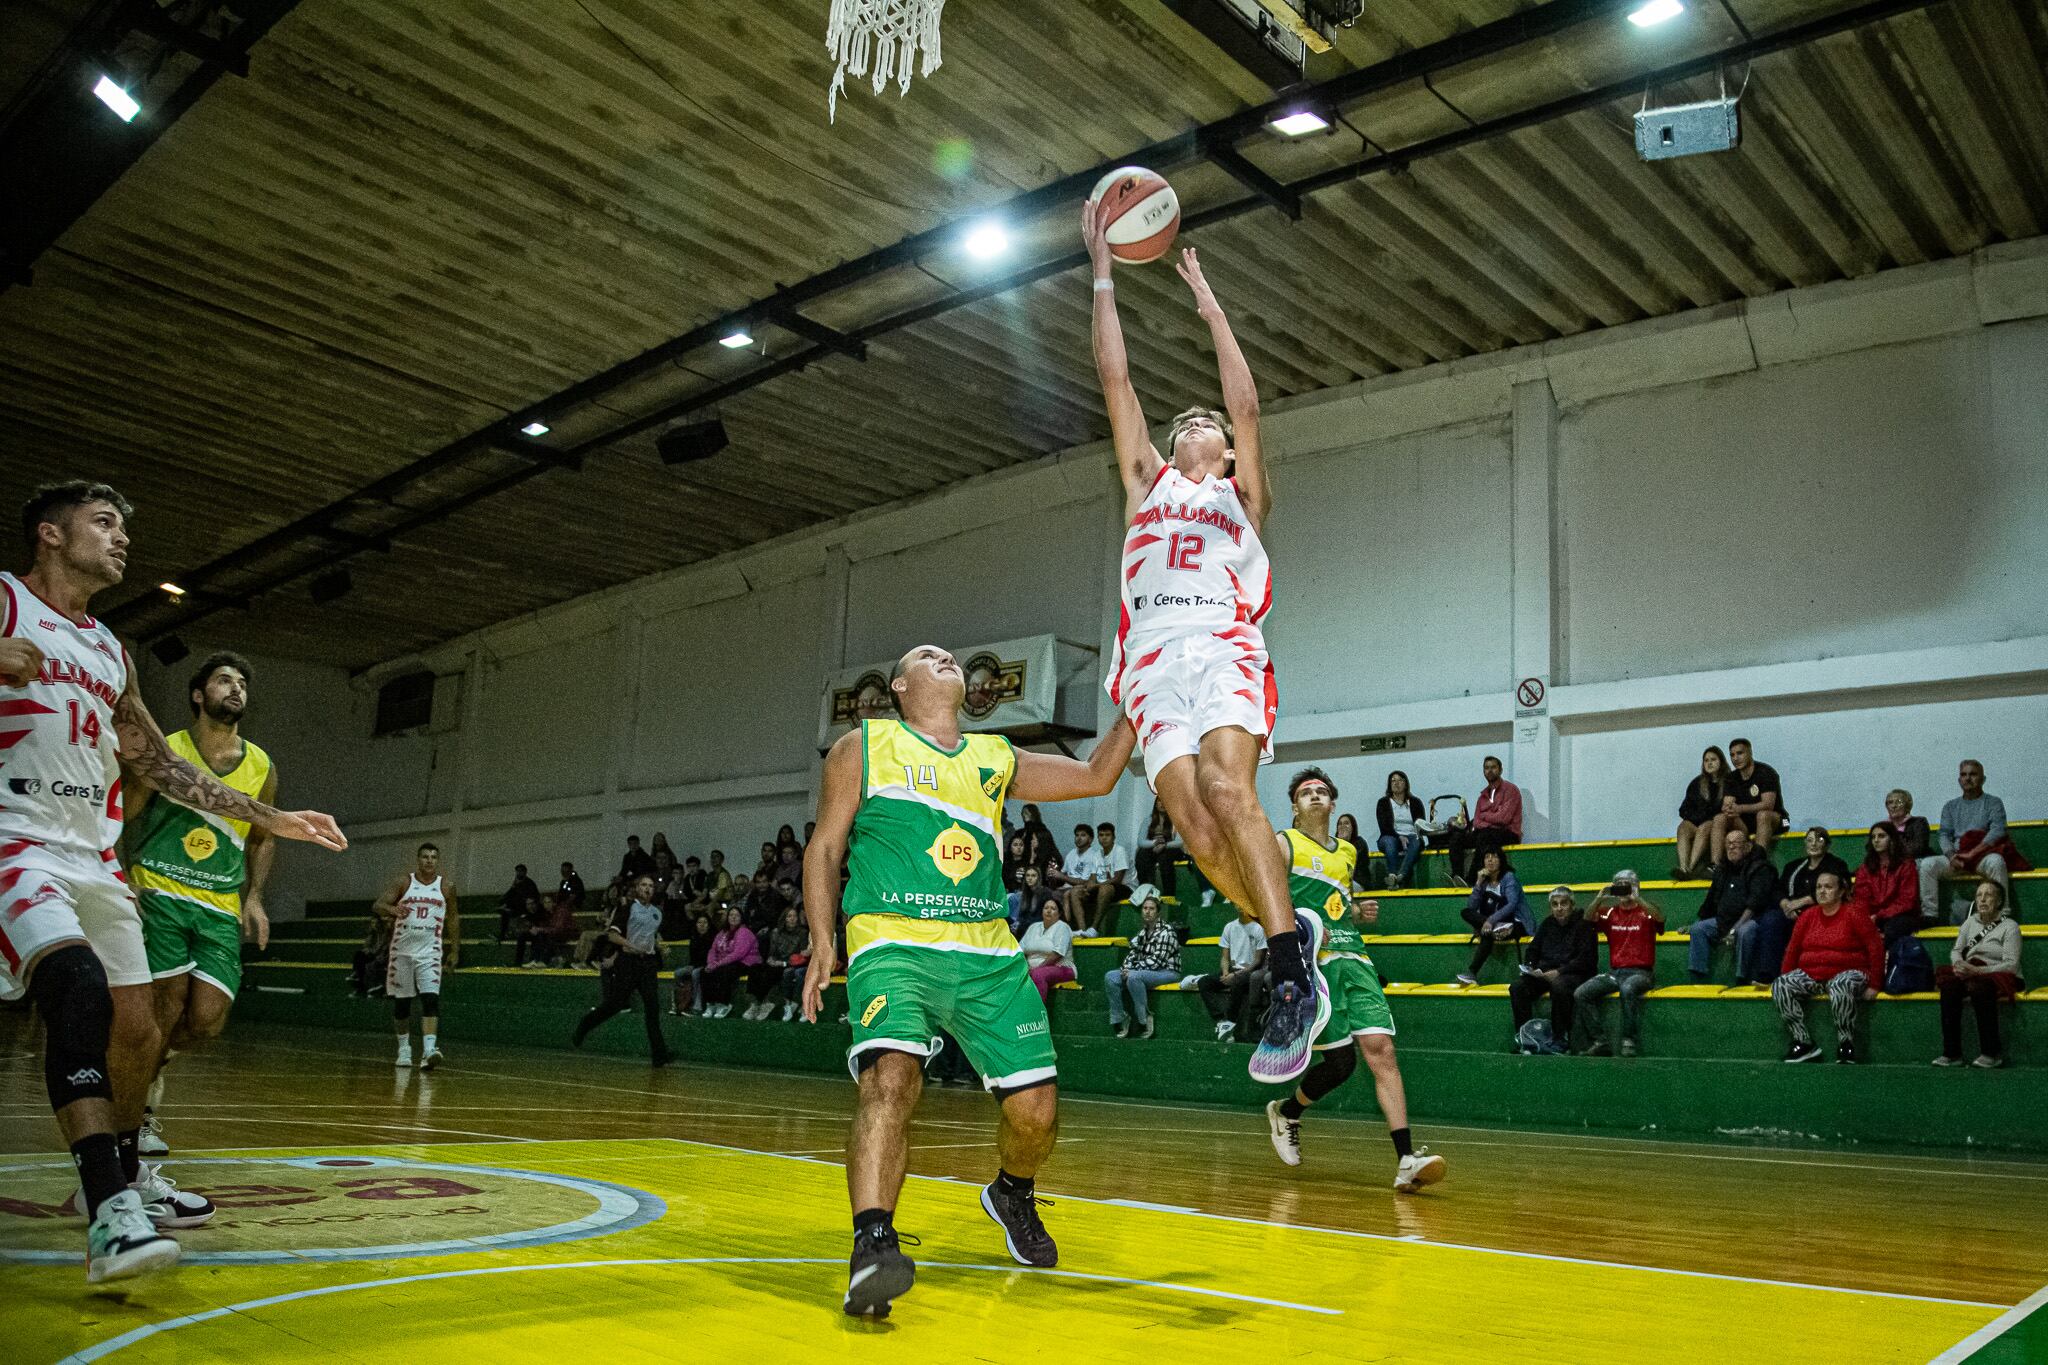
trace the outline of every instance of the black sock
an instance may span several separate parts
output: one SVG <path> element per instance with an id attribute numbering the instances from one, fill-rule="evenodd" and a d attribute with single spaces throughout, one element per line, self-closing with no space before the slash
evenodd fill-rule
<path id="1" fill-rule="evenodd" d="M 109 1133 L 87 1135 L 71 1145 L 70 1150 L 79 1173 L 85 1197 L 87 1219 L 95 1217 L 100 1206 L 107 1200 L 127 1188 L 127 1182 L 123 1180 L 116 1138 Z"/>
<path id="2" fill-rule="evenodd" d="M 1406 1127 L 1390 1130 L 1390 1136 L 1398 1157 L 1405 1158 L 1412 1155 L 1413 1149 L 1410 1129 Z"/>
<path id="3" fill-rule="evenodd" d="M 1009 1194 L 1029 1197 L 1035 1193 L 1035 1183 L 1033 1177 L 1022 1177 L 1013 1175 L 1004 1169 L 1000 1169 L 995 1183 L 998 1188 Z"/>
<path id="4" fill-rule="evenodd" d="M 1287 933 L 1270 935 L 1268 939 L 1268 961 L 1278 982 L 1289 982 L 1304 988 L 1309 985 L 1306 961 L 1300 948 L 1298 931 L 1290 929 Z"/>
<path id="5" fill-rule="evenodd" d="M 1297 1095 L 1290 1095 L 1286 1100 L 1282 1101 L 1279 1107 L 1279 1112 L 1287 1119 L 1297 1121 L 1301 1119 L 1305 1111 L 1306 1106 L 1302 1103 Z"/>
<path id="6" fill-rule="evenodd" d="M 126 1183 L 134 1183 L 140 1175 L 139 1128 L 120 1131 L 117 1136 L 119 1162 Z"/>
<path id="7" fill-rule="evenodd" d="M 885 1228 L 891 1225 L 892 1211 L 879 1208 L 871 1208 L 856 1212 L 853 1216 L 853 1226 L 856 1237 L 874 1228 Z"/>

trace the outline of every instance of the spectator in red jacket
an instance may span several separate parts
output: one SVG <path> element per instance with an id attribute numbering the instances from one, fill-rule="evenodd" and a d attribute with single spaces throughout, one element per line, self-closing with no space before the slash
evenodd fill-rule
<path id="1" fill-rule="evenodd" d="M 1452 829 L 1448 840 L 1451 882 L 1458 887 L 1469 887 L 1473 869 L 1488 851 L 1501 849 L 1520 842 L 1522 835 L 1522 795 L 1516 785 L 1504 779 L 1501 759 L 1490 755 L 1483 759 L 1484 788 L 1475 800 L 1471 825 Z"/>
<path id="2" fill-rule="evenodd" d="M 1897 939 L 1915 933 L 1928 922 L 1921 912 L 1918 866 L 1905 851 L 1904 842 L 1889 822 L 1879 822 L 1869 829 L 1866 855 L 1857 872 L 1850 905 L 1866 913 L 1878 928 L 1887 947 Z"/>
<path id="3" fill-rule="evenodd" d="M 1653 981 L 1657 937 L 1663 930 L 1665 920 L 1657 907 L 1640 899 L 1638 874 L 1626 868 L 1615 874 L 1612 884 L 1595 898 L 1589 911 L 1590 922 L 1607 938 L 1609 970 L 1587 980 L 1575 989 L 1579 1024 L 1592 1041 L 1582 1049 L 1585 1055 L 1607 1055 L 1602 1001 L 1609 995 L 1620 994 L 1622 1005 L 1621 1056 L 1637 1056 L 1640 1044 L 1640 1021 L 1642 1001 Z"/>
<path id="4" fill-rule="evenodd" d="M 1844 882 L 1837 872 L 1821 872 L 1815 883 L 1816 904 L 1798 916 L 1782 964 L 1782 973 L 1772 985 L 1772 998 L 1791 1037 L 1785 1061 L 1793 1064 L 1817 1060 L 1822 1054 L 1810 1035 L 1805 1010 L 1807 998 L 1825 988 L 1837 1032 L 1837 1062 L 1856 1062 L 1853 1037 L 1862 1002 L 1876 997 L 1876 984 L 1882 980 L 1886 944 L 1866 914 L 1843 903 Z"/>

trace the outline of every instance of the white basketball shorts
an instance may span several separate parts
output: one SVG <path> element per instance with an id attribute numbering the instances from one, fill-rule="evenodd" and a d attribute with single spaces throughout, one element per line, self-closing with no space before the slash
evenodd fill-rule
<path id="1" fill-rule="evenodd" d="M 1262 740 L 1261 764 L 1272 762 L 1271 734 L 1277 715 L 1277 683 L 1261 637 L 1255 628 L 1239 625 L 1224 634 L 1197 634 L 1129 645 L 1121 691 L 1142 752 L 1147 783 L 1156 790 L 1158 775 L 1174 759 L 1198 753 L 1202 737 L 1214 730 L 1235 725 Z"/>
<path id="2" fill-rule="evenodd" d="M 54 944 L 83 937 L 99 956 L 112 986 L 148 985 L 151 979 L 137 905 L 113 852 L 83 853 L 48 846 L 31 839 L 0 835 L 0 999 L 16 1000 L 25 993 L 29 965 Z"/>
<path id="3" fill-rule="evenodd" d="M 441 988 L 442 956 L 438 945 L 415 953 L 394 947 L 387 960 L 386 993 L 390 999 L 409 999 L 421 994 L 438 994 Z"/>

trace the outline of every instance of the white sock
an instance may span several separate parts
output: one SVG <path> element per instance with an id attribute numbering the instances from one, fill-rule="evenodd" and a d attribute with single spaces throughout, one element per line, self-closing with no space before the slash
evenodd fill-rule
<path id="1" fill-rule="evenodd" d="M 411 1048 L 411 1039 L 409 1035 L 399 1037 L 397 1044 L 397 1049 L 400 1054 L 406 1054 L 410 1052 Z"/>
<path id="2" fill-rule="evenodd" d="M 422 1033 L 422 1053 L 431 1053 L 436 1051 L 436 1034 L 428 1033 Z"/>

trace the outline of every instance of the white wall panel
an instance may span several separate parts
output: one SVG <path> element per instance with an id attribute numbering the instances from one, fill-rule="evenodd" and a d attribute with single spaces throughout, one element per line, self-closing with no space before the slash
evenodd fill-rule
<path id="1" fill-rule="evenodd" d="M 466 804 L 478 808 L 603 791 L 616 726 L 620 721 L 616 634 L 607 632 L 504 658 L 484 661 L 473 733 L 464 736 L 469 755 Z"/>

